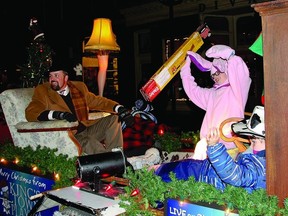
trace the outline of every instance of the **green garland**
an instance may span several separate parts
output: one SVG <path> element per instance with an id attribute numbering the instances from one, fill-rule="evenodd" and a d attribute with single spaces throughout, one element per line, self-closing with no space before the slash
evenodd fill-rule
<path id="1" fill-rule="evenodd" d="M 155 141 L 159 143 L 160 145 L 161 150 L 165 151 L 169 153 L 175 151 L 179 151 L 177 150 L 181 149 L 182 145 L 180 138 L 177 134 L 170 132 L 166 132 L 165 134 L 161 135 L 155 134 L 154 137 Z"/>
<path id="2" fill-rule="evenodd" d="M 125 208 L 127 215 L 139 215 L 144 216 L 155 215 L 154 211 L 147 211 L 148 208 L 155 208 L 158 201 L 163 202 L 168 198 L 185 199 L 194 202 L 202 202 L 215 203 L 219 205 L 232 207 L 237 210 L 241 216 L 252 215 L 250 216 L 259 215 L 288 215 L 288 198 L 284 202 L 284 208 L 279 208 L 278 203 L 278 197 L 267 195 L 266 190 L 257 190 L 250 194 L 246 192 L 243 188 L 228 186 L 223 193 L 211 185 L 205 183 L 197 182 L 191 177 L 188 181 L 177 180 L 173 174 L 170 175 L 172 181 L 168 183 L 163 182 L 159 176 L 154 175 L 152 171 L 145 169 L 138 170 L 134 172 L 128 168 L 127 172 L 123 176 L 129 180 L 130 184 L 124 188 L 127 193 L 120 195 L 120 206 Z M 38 146 L 35 150 L 28 146 L 24 148 L 17 147 L 10 143 L 5 143 L 0 145 L 0 158 L 4 158 L 9 161 L 14 161 L 16 157 L 19 160 L 18 167 L 30 167 L 35 164 L 41 170 L 42 175 L 46 175 L 52 172 L 60 173 L 60 180 L 55 182 L 54 189 L 73 185 L 72 179 L 76 177 L 76 171 L 75 166 L 76 158 L 70 158 L 66 155 L 56 155 L 56 150 Z M 139 195 L 134 197 L 130 196 L 131 192 L 136 189 L 139 189 L 141 197 L 139 201 Z"/>
<path id="3" fill-rule="evenodd" d="M 183 200 L 185 199 L 194 202 L 200 202 L 215 203 L 222 206 L 228 206 L 233 209 L 237 209 L 240 216 L 271 215 L 271 216 L 278 215 L 288 215 L 288 200 L 285 199 L 284 204 L 285 208 L 279 208 L 278 203 L 278 198 L 275 196 L 268 196 L 265 190 L 257 190 L 250 194 L 245 189 L 237 187 L 229 186 L 222 192 L 218 190 L 213 186 L 209 184 L 195 181 L 193 177 L 186 181 L 176 179 L 175 175 L 171 173 L 170 178 L 171 176 L 172 181 L 168 183 L 163 182 L 160 177 L 153 174 L 153 171 L 149 171 L 146 169 L 138 170 L 134 172 L 128 169 L 125 177 L 129 179 L 130 185 L 125 188 L 126 193 L 120 196 L 121 201 L 120 206 L 126 209 L 127 215 L 138 215 L 145 216 L 154 215 L 156 214 L 146 209 L 157 206 L 157 202 L 163 202 L 168 198 L 174 198 Z M 140 193 L 138 196 L 130 196 L 133 190 L 139 189 Z M 139 195 L 141 198 L 139 201 Z"/>
<path id="4" fill-rule="evenodd" d="M 52 173 L 58 173 L 60 178 L 55 181 L 54 189 L 73 185 L 72 179 L 76 177 L 76 170 L 75 166 L 76 158 L 70 158 L 66 155 L 61 154 L 56 156 L 57 149 L 51 149 L 47 147 L 42 147 L 38 146 L 35 150 L 29 146 L 22 148 L 15 146 L 10 143 L 4 143 L 0 145 L 0 158 L 3 158 L 9 162 L 15 161 L 16 157 L 19 161 L 17 164 L 17 166 L 26 170 L 31 168 L 32 166 L 36 166 L 40 171 L 41 176 L 52 176 Z"/>
<path id="5" fill-rule="evenodd" d="M 176 151 L 178 151 L 184 148 L 195 148 L 195 144 L 200 140 L 200 134 L 199 130 L 195 131 L 191 131 L 183 132 L 183 131 L 179 134 L 178 134 L 174 132 L 164 132 L 166 133 L 160 135 L 158 134 L 154 134 L 154 138 L 155 142 L 158 142 L 162 151 L 165 151 L 169 153 Z"/>

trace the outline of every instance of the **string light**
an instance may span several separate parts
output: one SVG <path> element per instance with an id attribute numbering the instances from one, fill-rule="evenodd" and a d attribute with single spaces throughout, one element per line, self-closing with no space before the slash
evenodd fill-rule
<path id="1" fill-rule="evenodd" d="M 60 180 L 60 175 L 59 174 L 54 172 L 54 178 L 57 182 L 58 181 Z"/>
<path id="2" fill-rule="evenodd" d="M 130 195 L 132 197 L 138 195 L 140 192 L 141 191 L 137 188 L 133 190 Z"/>
<path id="3" fill-rule="evenodd" d="M 227 208 L 225 211 L 225 216 L 229 216 L 231 212 L 231 209 L 233 209 L 233 204 L 232 203 L 228 203 Z"/>
<path id="4" fill-rule="evenodd" d="M 36 172 L 38 170 L 37 166 L 32 166 L 32 172 Z"/>
<path id="5" fill-rule="evenodd" d="M 225 210 L 225 216 L 229 216 L 230 214 L 230 209 L 229 208 Z"/>
<path id="6" fill-rule="evenodd" d="M 164 134 L 164 130 L 163 129 L 159 129 L 158 132 L 159 135 L 163 135 Z"/>
<path id="7" fill-rule="evenodd" d="M 116 183 L 116 181 L 112 181 L 112 182 L 108 184 L 105 190 L 106 192 L 112 189 L 113 187 Z"/>
<path id="8" fill-rule="evenodd" d="M 160 124 L 158 127 L 157 133 L 159 133 L 157 134 L 161 136 L 164 135 L 167 130 L 167 128 L 164 124 Z"/>
<path id="9" fill-rule="evenodd" d="M 19 159 L 17 158 L 15 158 L 14 163 L 17 164 L 19 163 Z"/>
<path id="10" fill-rule="evenodd" d="M 40 174 L 40 171 L 36 165 L 32 165 L 32 172 L 31 170 L 32 173 L 39 172 Z M 55 173 L 54 171 L 54 179 L 55 181 L 59 181 L 60 179 L 60 175 L 59 173 Z M 5 158 L 1 158 L 0 161 L 0 163 L 4 164 L 8 163 L 8 162 Z M 14 161 L 11 161 L 15 164 L 17 164 L 21 161 L 17 158 L 15 158 Z"/>
<path id="11" fill-rule="evenodd" d="M 74 179 L 74 183 L 75 181 L 74 185 L 77 185 L 81 183 L 81 179 Z"/>

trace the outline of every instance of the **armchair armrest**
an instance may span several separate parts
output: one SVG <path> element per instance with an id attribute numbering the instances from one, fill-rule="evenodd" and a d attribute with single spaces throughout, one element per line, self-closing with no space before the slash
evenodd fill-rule
<path id="1" fill-rule="evenodd" d="M 23 121 L 16 124 L 13 128 L 13 132 L 15 137 L 14 142 L 19 146 L 25 146 L 30 145 L 34 147 L 38 145 L 44 146 L 48 146 L 52 148 L 57 148 L 59 153 L 67 154 L 70 157 L 82 154 L 82 147 L 74 135 L 74 131 L 76 132 L 79 122 L 69 122 L 65 120 L 54 120 L 52 121 L 26 122 Z"/>
<path id="2" fill-rule="evenodd" d="M 15 125 L 17 132 L 40 132 L 55 131 L 59 131 L 76 130 L 79 123 L 77 122 L 69 122 L 65 120 L 55 120 L 51 121 L 47 121 L 31 122 L 20 122 Z"/>

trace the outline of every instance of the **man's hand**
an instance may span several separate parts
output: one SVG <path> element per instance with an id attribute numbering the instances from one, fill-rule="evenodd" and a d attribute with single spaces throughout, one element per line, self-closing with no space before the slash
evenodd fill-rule
<path id="1" fill-rule="evenodd" d="M 218 129 L 216 128 L 212 128 L 210 129 L 209 129 L 206 137 L 207 143 L 210 146 L 214 145 L 218 143 L 220 138 L 219 135 Z"/>
<path id="2" fill-rule="evenodd" d="M 64 119 L 68 121 L 69 122 L 73 122 L 77 121 L 77 119 L 72 113 L 68 112 L 66 112 L 54 111 L 53 114 L 52 118 L 53 117 L 55 119 L 64 120 Z"/>
<path id="3" fill-rule="evenodd" d="M 126 125 L 126 127 L 132 127 L 134 124 L 134 118 L 131 114 L 131 111 L 122 106 L 120 107 L 119 107 L 118 111 L 119 121 L 120 121 Z"/>

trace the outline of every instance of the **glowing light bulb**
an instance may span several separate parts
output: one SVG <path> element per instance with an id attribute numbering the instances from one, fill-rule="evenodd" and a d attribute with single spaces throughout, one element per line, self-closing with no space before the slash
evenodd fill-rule
<path id="1" fill-rule="evenodd" d="M 225 210 L 225 216 L 229 216 L 230 214 L 230 209 L 229 208 Z"/>
<path id="2" fill-rule="evenodd" d="M 76 184 L 81 183 L 81 180 L 79 179 L 74 183 Z"/>
<path id="3" fill-rule="evenodd" d="M 105 190 L 105 191 L 109 191 L 113 186 L 110 184 L 108 184 Z"/>
<path id="4" fill-rule="evenodd" d="M 130 196 L 132 197 L 137 195 L 141 192 L 140 191 L 137 187 L 137 189 L 135 189 L 131 192 Z"/>
<path id="5" fill-rule="evenodd" d="M 106 191 L 107 191 L 111 190 L 116 183 L 117 182 L 113 181 L 109 184 L 108 184 L 105 190 Z"/>
<path id="6" fill-rule="evenodd" d="M 17 164 L 19 163 L 19 159 L 17 158 L 15 158 L 14 163 Z"/>
<path id="7" fill-rule="evenodd" d="M 164 130 L 163 129 L 159 129 L 158 132 L 159 135 L 163 135 L 164 134 Z"/>
<path id="8" fill-rule="evenodd" d="M 55 180 L 60 180 L 60 175 L 58 173 L 54 173 L 54 176 Z"/>

